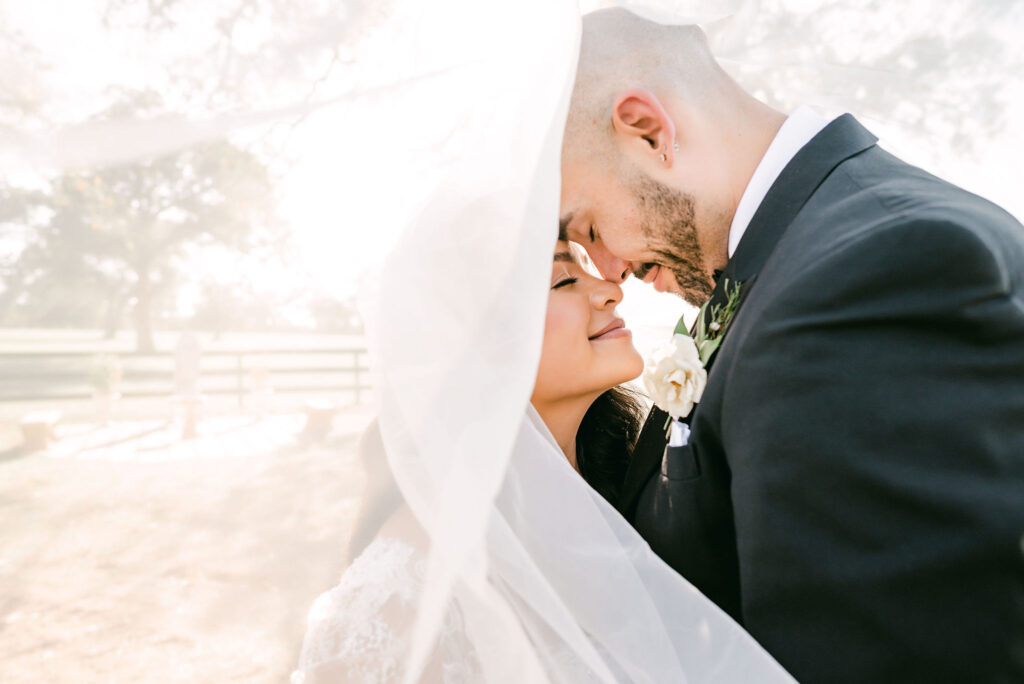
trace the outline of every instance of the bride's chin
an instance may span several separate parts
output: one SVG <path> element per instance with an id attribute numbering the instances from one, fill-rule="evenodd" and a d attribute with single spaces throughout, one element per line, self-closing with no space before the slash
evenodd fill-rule
<path id="1" fill-rule="evenodd" d="M 640 378 L 643 373 L 644 369 L 644 364 L 641 358 L 636 366 L 622 382 L 629 382 Z"/>
<path id="2" fill-rule="evenodd" d="M 628 351 L 624 350 L 621 366 L 621 372 L 618 376 L 614 386 L 620 385 L 636 379 L 642 375 L 644 368 L 644 362 L 638 351 L 631 345 Z"/>

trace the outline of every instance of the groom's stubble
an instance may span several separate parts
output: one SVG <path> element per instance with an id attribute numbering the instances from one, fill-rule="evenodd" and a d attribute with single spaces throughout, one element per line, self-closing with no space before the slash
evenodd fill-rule
<path id="1" fill-rule="evenodd" d="M 714 284 L 705 271 L 705 260 L 698 238 L 695 217 L 695 201 L 692 196 L 663 184 L 642 173 L 628 183 L 636 199 L 641 217 L 640 228 L 648 243 L 648 248 L 659 256 L 659 265 L 670 270 L 676 281 L 679 295 L 691 305 L 700 306 L 710 298 Z M 642 279 L 651 268 L 651 264 L 646 264 L 634 272 L 635 276 Z"/>

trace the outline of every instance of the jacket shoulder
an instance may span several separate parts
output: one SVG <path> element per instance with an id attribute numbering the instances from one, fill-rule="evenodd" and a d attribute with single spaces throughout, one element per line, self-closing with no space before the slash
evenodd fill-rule
<path id="1" fill-rule="evenodd" d="M 766 276 L 773 276 L 778 286 L 787 282 L 799 287 L 808 287 L 810 282 L 822 280 L 821 294 L 847 283 L 858 287 L 874 284 L 897 288 L 918 283 L 944 283 L 949 286 L 983 284 L 995 291 L 1008 293 L 1019 289 L 1024 272 L 1024 228 L 1015 218 L 993 203 L 908 164 L 875 147 L 843 163 L 825 180 L 798 216 L 772 261 L 791 262 L 766 264 Z"/>

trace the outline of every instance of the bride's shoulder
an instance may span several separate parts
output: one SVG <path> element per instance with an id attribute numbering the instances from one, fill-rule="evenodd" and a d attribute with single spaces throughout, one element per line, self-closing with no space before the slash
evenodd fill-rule
<path id="1" fill-rule="evenodd" d="M 375 606 L 382 609 L 385 601 L 393 595 L 404 597 L 422 582 L 424 569 L 426 545 L 425 537 L 411 513 L 404 506 L 385 522 L 374 539 L 350 564 L 343 574 L 337 586 L 320 597 L 316 603 L 330 606 L 345 602 L 357 601 L 366 607 Z"/>
<path id="2" fill-rule="evenodd" d="M 335 587 L 317 599 L 317 603 L 334 604 L 358 600 L 367 606 L 381 603 L 395 594 L 404 596 L 422 581 L 424 558 L 423 552 L 408 540 L 396 537 L 380 536 L 373 541 L 348 567 Z M 381 601 L 375 601 L 373 597 L 378 597 Z"/>
<path id="3" fill-rule="evenodd" d="M 308 615 L 306 636 L 301 652 L 299 670 L 291 676 L 293 684 L 312 684 L 316 682 L 354 682 L 391 681 L 399 675 L 408 644 L 417 598 L 422 586 L 425 564 L 422 542 L 403 516 L 393 516 L 376 537 L 347 568 L 337 585 L 320 596 L 314 603 Z"/>
<path id="4" fill-rule="evenodd" d="M 343 574 L 337 586 L 319 598 L 317 603 L 329 604 L 357 600 L 366 607 L 373 606 L 397 593 L 404 596 L 422 581 L 426 545 L 424 536 L 411 513 L 403 506 L 385 522 L 374 539 L 350 564 Z"/>

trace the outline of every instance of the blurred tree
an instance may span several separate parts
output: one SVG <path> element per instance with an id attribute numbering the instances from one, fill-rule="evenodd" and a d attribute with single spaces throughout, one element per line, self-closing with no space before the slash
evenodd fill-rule
<path id="1" fill-rule="evenodd" d="M 803 102 L 874 119 L 898 127 L 906 137 L 928 140 L 930 144 L 969 156 L 978 144 L 998 136 L 1006 128 L 1008 104 L 1021 97 L 1024 54 L 1019 32 L 1024 25 L 1024 3 L 987 0 L 954 0 L 940 5 L 924 0 L 890 3 L 879 0 L 847 0 L 843 2 L 808 2 L 804 0 L 738 0 L 733 15 L 710 28 L 712 48 L 733 75 L 769 104 L 788 112 Z"/>
<path id="2" fill-rule="evenodd" d="M 281 296 L 271 295 L 261 292 L 247 283 L 231 283 L 205 282 L 201 289 L 201 297 L 189 322 L 194 328 L 212 332 L 214 339 L 219 339 L 222 334 L 229 331 L 255 331 L 284 330 L 293 327 L 283 316 L 286 306 L 281 300 Z"/>
<path id="3" fill-rule="evenodd" d="M 324 332 L 360 333 L 363 329 L 360 315 L 353 299 L 341 300 L 325 296 L 319 296 L 312 299 L 309 305 L 309 309 L 314 321 L 317 330 Z"/>
<path id="4" fill-rule="evenodd" d="M 0 7 L 0 72 L 3 76 L 0 80 L 0 141 L 6 142 L 9 136 L 13 138 L 25 125 L 38 121 L 42 114 L 43 103 L 47 96 L 44 77 L 50 69 L 43 54 L 8 16 L 8 8 Z"/>
<path id="5" fill-rule="evenodd" d="M 261 107 L 307 103 L 316 95 L 318 87 L 345 61 L 345 38 L 364 30 L 387 14 L 371 4 L 347 0 L 316 0 L 300 3 L 283 0 L 150 0 L 143 4 L 133 0 L 104 0 L 104 25 L 111 30 L 145 35 L 148 41 L 188 41 L 188 51 L 167 63 L 164 76 L 172 89 L 186 97 L 192 104 L 214 110 L 230 109 L 238 106 Z"/>
<path id="6" fill-rule="evenodd" d="M 138 157 L 122 164 L 70 170 L 48 178 L 0 178 L 0 320 L 4 325 L 100 327 L 112 336 L 129 312 L 133 314 L 139 350 L 153 348 L 153 315 L 175 315 L 177 284 L 203 279 L 183 261 L 214 242 L 254 255 L 254 242 L 275 248 L 277 259 L 285 259 L 287 233 L 276 218 L 268 169 L 289 164 L 279 153 L 289 127 L 304 118 L 301 109 L 247 144 L 249 150 L 221 140 L 154 158 Z M 88 121 L 126 124 L 178 113 L 201 120 L 219 113 L 309 102 L 339 61 L 340 38 L 360 14 L 345 0 L 319 0 L 299 6 L 280 0 L 100 0 L 109 40 L 161 53 L 161 70 L 149 74 L 146 93 L 114 81 L 105 89 L 90 92 L 91 101 L 68 99 L 45 54 L 34 48 L 31 36 L 22 32 L 17 11 L 0 6 L 0 143 L 81 124 L 81 112 L 116 103 Z M 237 325 L 265 327 L 283 319 L 270 310 L 269 298 L 245 286 L 206 305 L 202 314 L 214 328 Z"/>
<path id="7" fill-rule="evenodd" d="M 227 141 L 215 141 L 157 158 L 89 170 L 65 171 L 36 188 L 5 187 L 2 220 L 25 227 L 24 245 L 16 259 L 8 259 L 4 267 L 9 286 L 0 296 L 0 304 L 19 309 L 41 325 L 56 319 L 73 324 L 95 325 L 99 319 L 109 331 L 115 326 L 126 303 L 132 302 L 138 351 L 153 351 L 153 316 L 158 297 L 169 296 L 177 274 L 188 265 L 181 260 L 185 246 L 219 243 L 237 250 L 250 250 L 260 243 L 279 239 L 285 230 L 276 215 L 274 191 L 265 166 L 255 155 Z M 137 113 L 160 107 L 153 94 L 137 93 L 114 110 L 128 108 Z M 96 310 L 96 301 L 105 302 L 106 312 Z"/>

